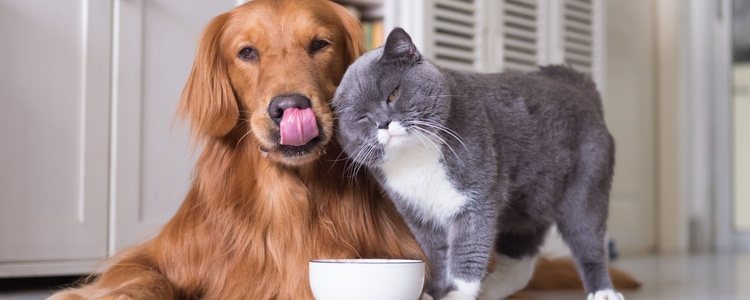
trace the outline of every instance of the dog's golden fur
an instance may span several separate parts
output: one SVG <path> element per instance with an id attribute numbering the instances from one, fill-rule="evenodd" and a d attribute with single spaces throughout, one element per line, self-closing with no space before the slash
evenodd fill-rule
<path id="1" fill-rule="evenodd" d="M 423 258 L 423 254 L 399 216 L 368 175 L 361 173 L 354 178 L 345 176 L 345 162 L 340 159 L 341 148 L 333 140 L 333 116 L 328 102 L 348 65 L 363 52 L 361 30 L 358 23 L 344 8 L 326 0 L 255 0 L 214 18 L 203 32 L 191 74 L 184 89 L 179 110 L 191 123 L 194 138 L 202 147 L 191 189 L 176 214 L 155 238 L 116 256 L 105 271 L 90 284 L 56 293 L 52 299 L 312 299 L 307 277 L 308 260 L 319 258 L 377 257 L 382 258 Z M 278 128 L 269 117 L 266 109 L 274 96 L 295 93 L 309 97 L 322 134 L 317 145 L 303 153 L 288 154 L 278 142 Z M 252 45 L 260 57 L 250 62 L 237 58 L 238 50 Z M 314 53 L 309 50 L 308 44 L 315 39 L 325 39 L 330 45 Z M 553 283 L 560 278 L 545 278 Z"/>

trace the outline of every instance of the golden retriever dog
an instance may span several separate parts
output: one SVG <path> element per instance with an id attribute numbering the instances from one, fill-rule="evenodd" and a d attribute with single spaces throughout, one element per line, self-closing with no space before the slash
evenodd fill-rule
<path id="1" fill-rule="evenodd" d="M 333 141 L 333 117 L 329 102 L 347 66 L 363 52 L 361 27 L 345 8 L 326 0 L 255 0 L 214 18 L 203 32 L 193 67 L 181 99 L 180 112 L 191 121 L 193 134 L 203 149 L 197 163 L 192 187 L 178 211 L 155 238 L 118 256 L 93 283 L 54 295 L 52 299 L 312 299 L 308 281 L 308 263 L 311 259 L 364 257 L 421 259 L 422 252 L 392 206 L 380 193 L 373 181 L 364 174 L 355 174 L 356 178 L 345 175 L 346 162 L 341 159 L 339 146 Z"/>
<path id="2" fill-rule="evenodd" d="M 367 174 L 347 172 L 340 146 L 333 140 L 334 122 L 329 102 L 347 66 L 363 52 L 361 26 L 344 8 L 328 0 L 255 0 L 214 18 L 203 33 L 192 70 L 182 95 L 179 110 L 190 122 L 194 139 L 203 149 L 196 165 L 192 187 L 178 211 L 155 238 L 117 255 L 97 278 L 82 287 L 68 289 L 53 295 L 54 299 L 313 299 L 308 282 L 308 261 L 322 258 L 404 258 L 423 259 L 423 253 L 396 211 Z"/>

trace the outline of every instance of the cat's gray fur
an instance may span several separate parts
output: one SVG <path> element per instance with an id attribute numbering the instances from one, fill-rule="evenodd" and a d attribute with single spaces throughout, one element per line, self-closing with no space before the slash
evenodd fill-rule
<path id="1" fill-rule="evenodd" d="M 605 259 L 604 239 L 614 160 L 614 143 L 604 122 L 600 97 L 593 82 L 586 76 L 565 66 L 548 66 L 531 73 L 474 74 L 454 71 L 438 67 L 420 55 L 407 33 L 397 28 L 388 37 L 386 46 L 367 53 L 350 67 L 337 90 L 333 103 L 338 119 L 338 140 L 357 163 L 367 166 L 378 178 L 411 228 L 429 258 L 433 272 L 428 292 L 437 299 L 456 288 L 448 278 L 479 281 L 485 274 L 491 251 L 515 258 L 536 255 L 549 227 L 555 223 L 576 259 L 586 289 L 589 293 L 612 288 Z M 410 133 L 409 119 L 436 124 L 448 130 L 424 127 L 440 137 L 432 140 L 439 144 L 443 156 L 440 162 L 446 169 L 451 183 L 469 199 L 448 223 L 429 219 L 390 188 L 380 167 L 386 158 L 383 146 L 373 141 L 378 125 L 400 120 Z M 395 101 L 388 103 L 387 98 L 397 87 L 400 91 Z"/>

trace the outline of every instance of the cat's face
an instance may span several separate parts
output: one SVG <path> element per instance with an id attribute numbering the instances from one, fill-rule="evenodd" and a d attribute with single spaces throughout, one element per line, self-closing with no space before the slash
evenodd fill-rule
<path id="1" fill-rule="evenodd" d="M 388 37 L 384 47 L 367 53 L 350 66 L 337 89 L 333 102 L 338 126 L 337 137 L 347 153 L 357 162 L 374 168 L 385 161 L 391 151 L 402 151 L 407 147 L 438 146 L 440 141 L 439 127 L 443 127 L 450 108 L 449 96 L 443 82 L 443 77 L 437 68 L 422 57 L 406 32 L 396 28 Z"/>

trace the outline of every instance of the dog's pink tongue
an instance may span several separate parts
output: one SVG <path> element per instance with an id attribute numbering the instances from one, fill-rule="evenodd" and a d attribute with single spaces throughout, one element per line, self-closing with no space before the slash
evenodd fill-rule
<path id="1" fill-rule="evenodd" d="M 280 123 L 280 142 L 282 145 L 301 146 L 306 144 L 319 135 L 319 130 L 314 113 L 311 108 L 300 109 L 298 108 L 287 108 L 283 113 Z"/>

